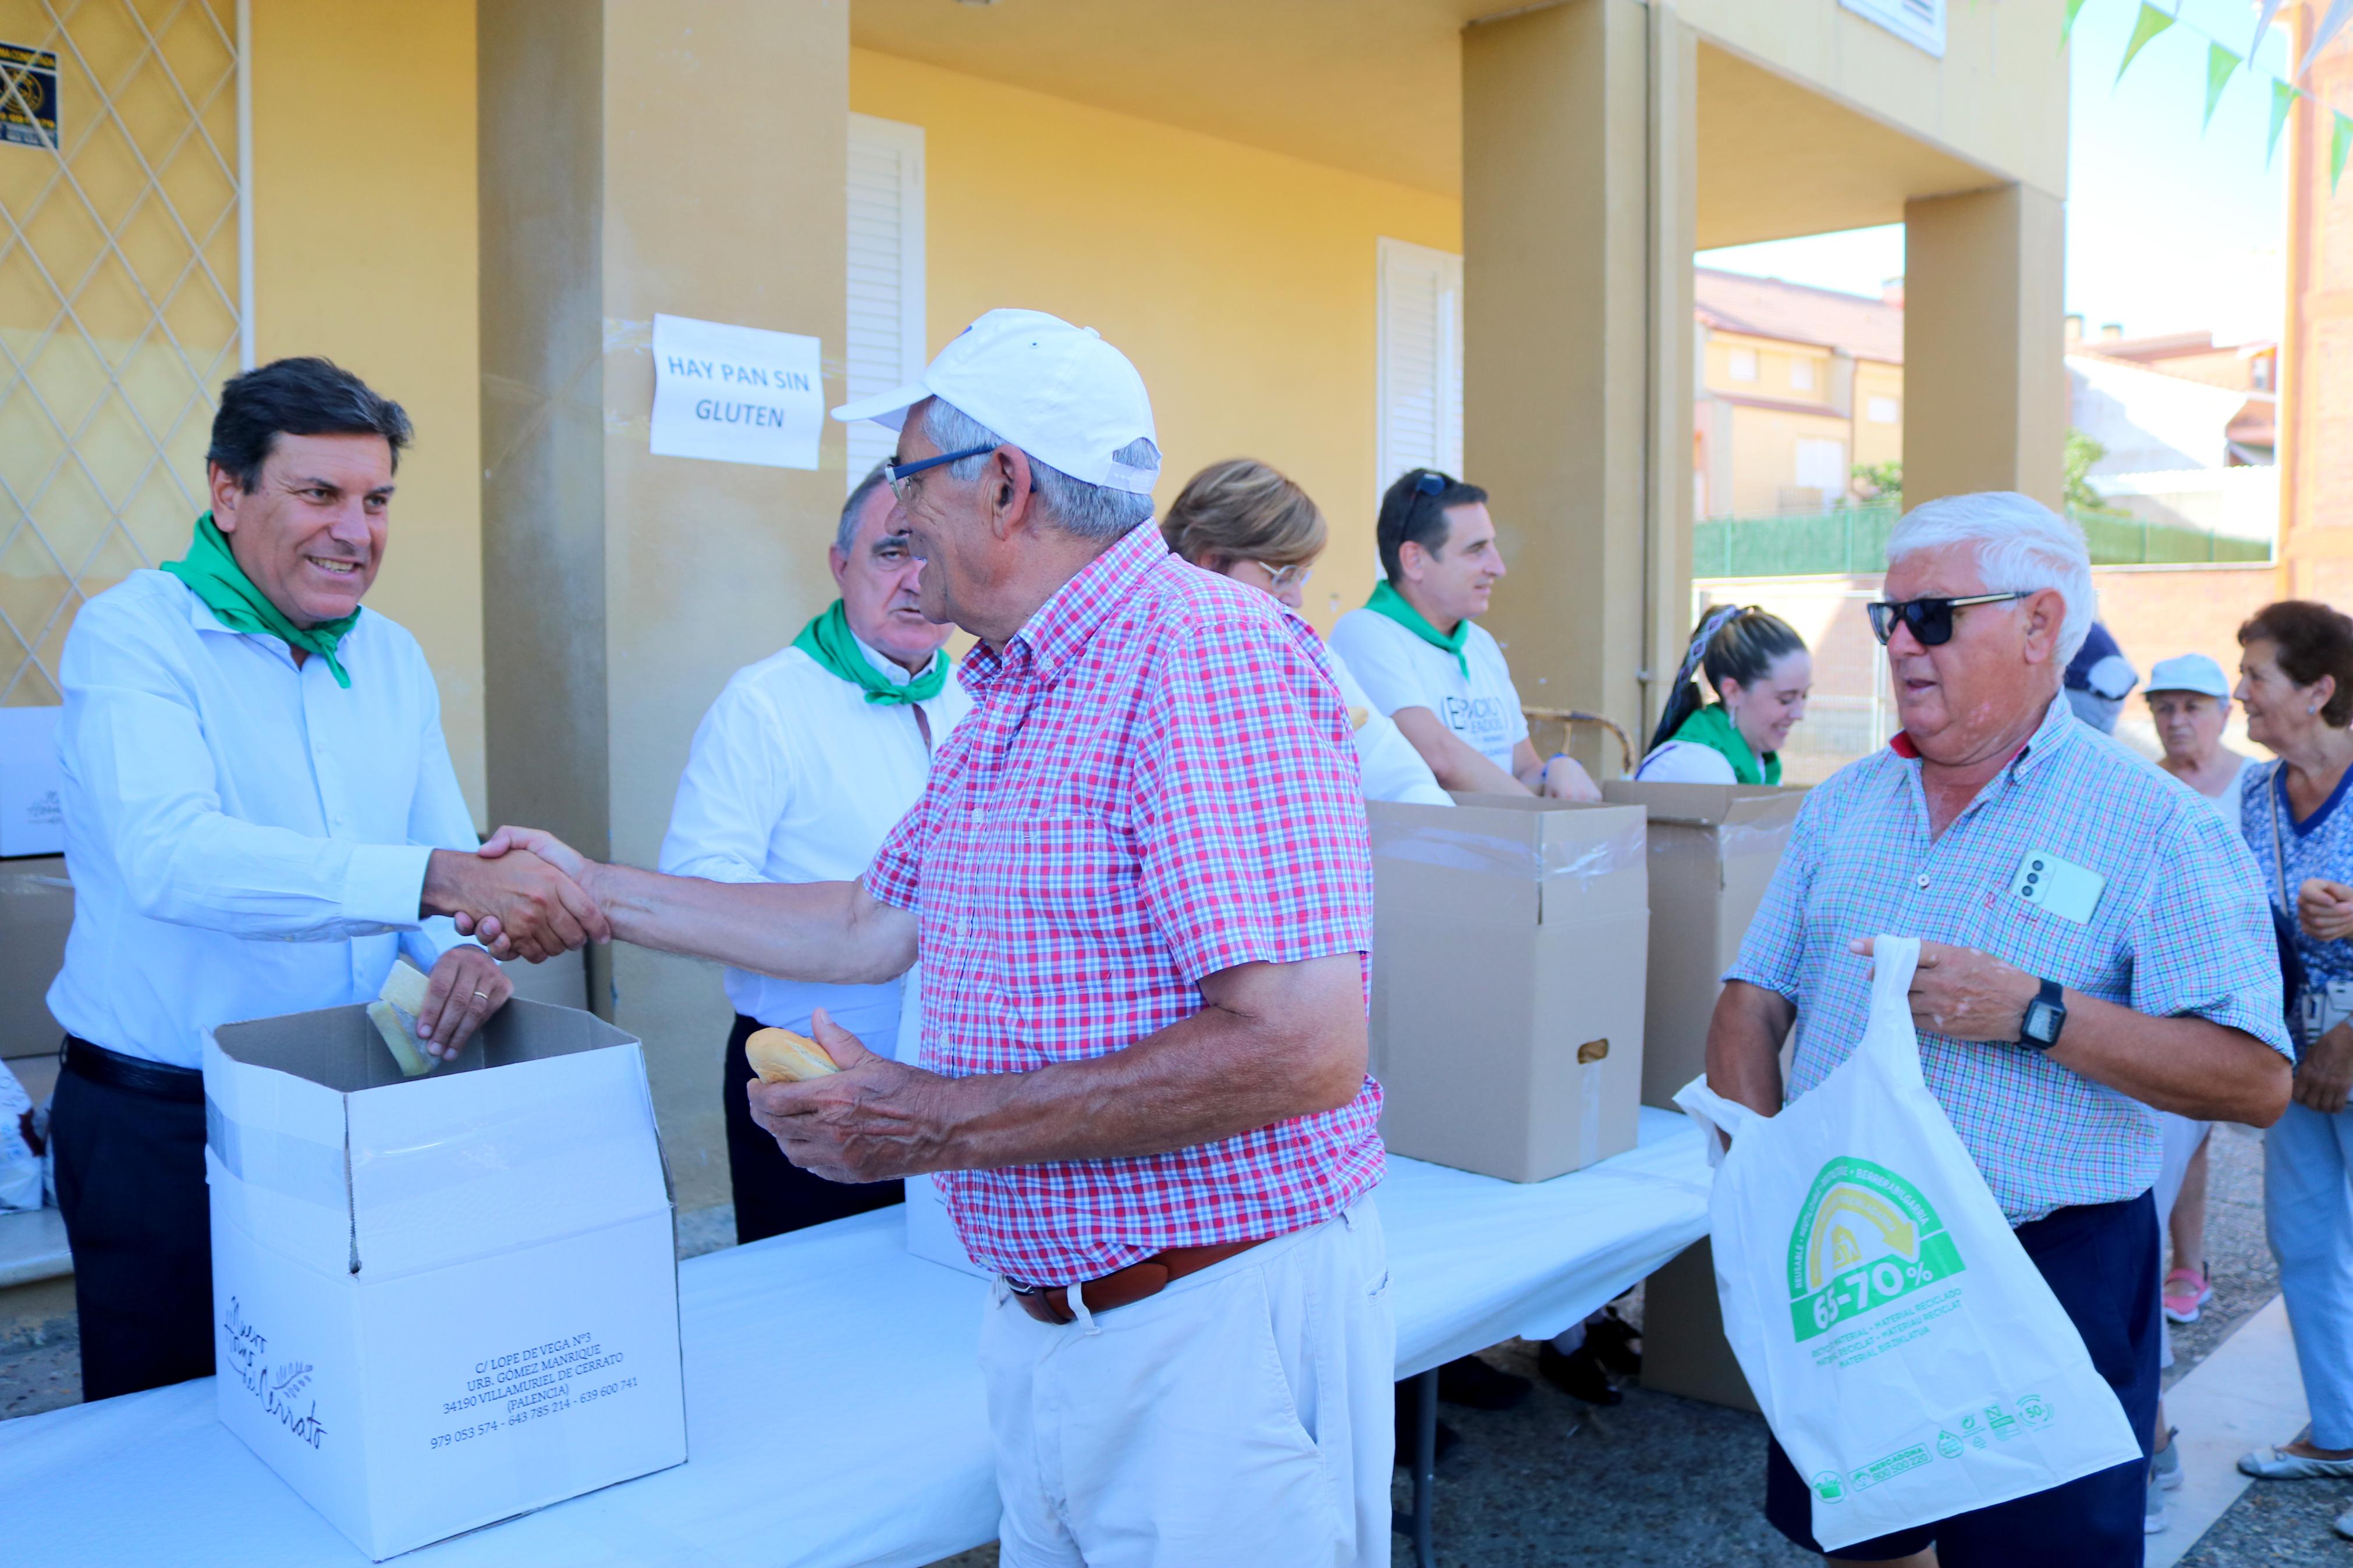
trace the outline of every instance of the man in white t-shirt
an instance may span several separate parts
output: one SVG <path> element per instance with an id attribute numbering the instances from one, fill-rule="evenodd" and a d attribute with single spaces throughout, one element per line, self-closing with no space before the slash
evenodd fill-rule
<path id="1" fill-rule="evenodd" d="M 828 560 L 841 595 L 784 650 L 736 672 L 699 726 L 658 864 L 661 872 L 733 883 L 854 879 L 923 790 L 932 752 L 971 706 L 943 650 L 953 628 L 924 620 L 918 606 L 919 563 L 879 467 L 848 498 Z M 837 1184 L 792 1165 L 749 1115 L 744 1041 L 761 1026 L 811 1033 L 813 1011 L 822 1006 L 836 1024 L 887 1052 L 899 1033 L 902 980 L 851 985 L 788 981 L 729 967 L 723 982 L 737 1013 L 721 1075 L 737 1237 L 743 1243 L 900 1201 L 902 1184 Z"/>
<path id="2" fill-rule="evenodd" d="M 1493 584 L 1505 574 L 1483 489 L 1435 470 L 1418 468 L 1398 479 L 1383 497 L 1376 539 L 1386 574 L 1366 606 L 1340 617 L 1329 640 L 1375 705 L 1390 717 L 1448 790 L 1599 800 L 1600 794 L 1578 764 L 1564 755 L 1538 759 L 1506 662 L 1494 638 L 1472 620 L 1487 610 Z"/>

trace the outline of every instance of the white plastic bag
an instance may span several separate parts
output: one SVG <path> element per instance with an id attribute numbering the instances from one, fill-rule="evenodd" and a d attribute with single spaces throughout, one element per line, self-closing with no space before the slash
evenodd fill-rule
<path id="1" fill-rule="evenodd" d="M 1907 994 L 1919 952 L 1916 940 L 1879 936 L 1869 1024 L 1854 1053 L 1816 1088 L 1769 1119 L 1721 1097 L 1696 1079 L 1674 1100 L 1708 1128 L 1711 1155 L 1720 1160 L 1711 1202 L 1713 1249 L 1725 1332 L 1774 1434 L 1812 1491 L 1812 1531 L 1825 1551 L 2027 1495 L 2141 1457 L 2140 1445 L 2111 1388 L 2092 1364 L 2079 1333 L 2023 1249 L 1922 1075 Z"/>
<path id="2" fill-rule="evenodd" d="M 43 1205 L 44 1171 L 42 1156 L 35 1152 L 24 1135 L 26 1121 L 33 1110 L 30 1099 L 11 1069 L 0 1063 L 0 1211 L 37 1209 Z"/>

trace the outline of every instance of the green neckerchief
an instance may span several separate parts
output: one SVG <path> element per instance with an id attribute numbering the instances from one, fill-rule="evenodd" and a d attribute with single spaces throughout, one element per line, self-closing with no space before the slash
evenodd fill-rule
<path id="1" fill-rule="evenodd" d="M 293 647 L 319 656 L 341 689 L 350 689 L 351 679 L 335 654 L 340 641 L 358 621 L 360 611 L 304 628 L 296 625 L 254 584 L 236 561 L 227 542 L 208 510 L 197 521 L 191 547 L 184 560 L 164 563 L 160 569 L 183 580 L 223 625 L 237 632 L 276 637 Z"/>
<path id="2" fill-rule="evenodd" d="M 1370 611 L 1388 617 L 1427 643 L 1452 654 L 1465 680 L 1470 677 L 1464 647 L 1472 624 L 1467 616 L 1459 621 L 1451 637 L 1440 634 L 1431 623 L 1386 580 L 1377 581 L 1366 607 Z"/>
<path id="3" fill-rule="evenodd" d="M 1782 768 L 1777 752 L 1764 756 L 1761 770 L 1756 753 L 1720 702 L 1700 709 L 1680 726 L 1672 739 L 1711 748 L 1725 756 L 1731 764 L 1737 783 L 1744 785 L 1779 784 Z"/>
<path id="4" fill-rule="evenodd" d="M 839 598 L 800 630 L 793 644 L 834 676 L 865 689 L 867 702 L 911 704 L 928 700 L 941 694 L 946 676 L 946 658 L 937 653 L 923 673 L 902 684 L 892 682 L 862 651 L 849 628 L 843 602 Z"/>

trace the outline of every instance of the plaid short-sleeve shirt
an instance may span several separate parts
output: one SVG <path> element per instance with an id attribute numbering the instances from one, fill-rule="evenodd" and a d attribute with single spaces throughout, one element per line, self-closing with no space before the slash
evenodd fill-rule
<path id="1" fill-rule="evenodd" d="M 923 1065 L 948 1075 L 1019 1072 L 1121 1050 L 1201 1009 L 1203 977 L 1235 965 L 1371 951 L 1371 866 L 1350 725 L 1313 631 L 1264 595 L 1181 563 L 1149 525 L 1133 531 L 1058 590 L 1001 651 L 975 647 L 960 672 L 976 705 L 937 753 L 924 796 L 886 840 L 863 879 L 876 900 L 918 913 L 923 978 Z M 1331 1218 L 1377 1183 L 1383 1171 L 1378 1087 L 1369 1077 L 1348 1106 L 1156 1156 L 945 1173 L 940 1185 L 965 1245 L 975 1259 L 1026 1285 L 1092 1279 L 1165 1248 L 1277 1236 Z"/>
<path id="2" fill-rule="evenodd" d="M 2286 1053 L 2275 942 L 2257 871 L 2240 840 L 2192 791 L 2076 720 L 2063 698 L 2054 701 L 2025 749 L 1932 841 L 1917 759 L 1906 741 L 1851 764 L 1811 791 L 1736 963 L 1725 977 L 1777 991 L 1797 1005 L 1798 1044 L 1787 1094 L 1791 1100 L 1821 1082 L 1860 1040 L 1869 1009 L 1868 961 L 1848 952 L 1849 940 L 1885 932 L 1977 949 L 2081 993 L 2157 1016 L 2196 1015 L 2243 1031 Z M 1923 1031 L 1919 1044 L 1925 1078 L 2014 1226 L 2067 1205 L 2129 1199 L 2153 1185 L 2160 1163 L 2156 1123 L 2148 1108 L 2021 1046 L 1968 1043 Z M 2087 918 L 2077 921 L 2012 890 L 2037 859 L 2065 861 L 2104 879 Z"/>

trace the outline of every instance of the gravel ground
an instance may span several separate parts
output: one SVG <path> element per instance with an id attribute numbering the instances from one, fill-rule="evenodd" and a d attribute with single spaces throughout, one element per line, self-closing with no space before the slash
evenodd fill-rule
<path id="1" fill-rule="evenodd" d="M 35 1415 L 81 1401 L 78 1336 L 69 1318 L 0 1341 L 0 1420 Z"/>
<path id="2" fill-rule="evenodd" d="M 1790 1547 L 1764 1523 L 1759 1509 L 1765 1428 L 1758 1417 L 1631 1386 L 1617 1408 L 1592 1408 L 1540 1382 L 1519 1410 L 1492 1414 L 1442 1406 L 1442 1416 L 1463 1438 L 1439 1470 L 1436 1520 L 1439 1562 L 1447 1568 L 1794 1568 L 1820 1562 Z M 2218 1127 L 2212 1153 L 2207 1245 L 2217 1292 L 2198 1324 L 2174 1328 L 2178 1379 L 2277 1292 L 2276 1275 L 2263 1235 L 2261 1136 L 2239 1126 Z M 2353 1568 L 2353 1548 L 2332 1535 L 2331 1520 L 2353 1497 L 2353 1488 L 2337 1482 L 2256 1483 L 2185 1559 L 2185 1568 L 2237 1568 L 2252 1564 Z M 0 1343 L 0 1419 L 38 1413 L 79 1400 L 78 1345 L 69 1321 Z M 681 1257 L 713 1250 L 733 1241 L 732 1213 L 722 1207 L 681 1216 Z M 1535 1345 L 1516 1340 L 1485 1352 L 1496 1366 L 1535 1377 Z M 997 1568 L 994 1544 L 949 1559 L 936 1568 Z M 1624 1313 L 1640 1322 L 1640 1291 Z M 1394 1501 L 1409 1500 L 1401 1471 Z"/>

